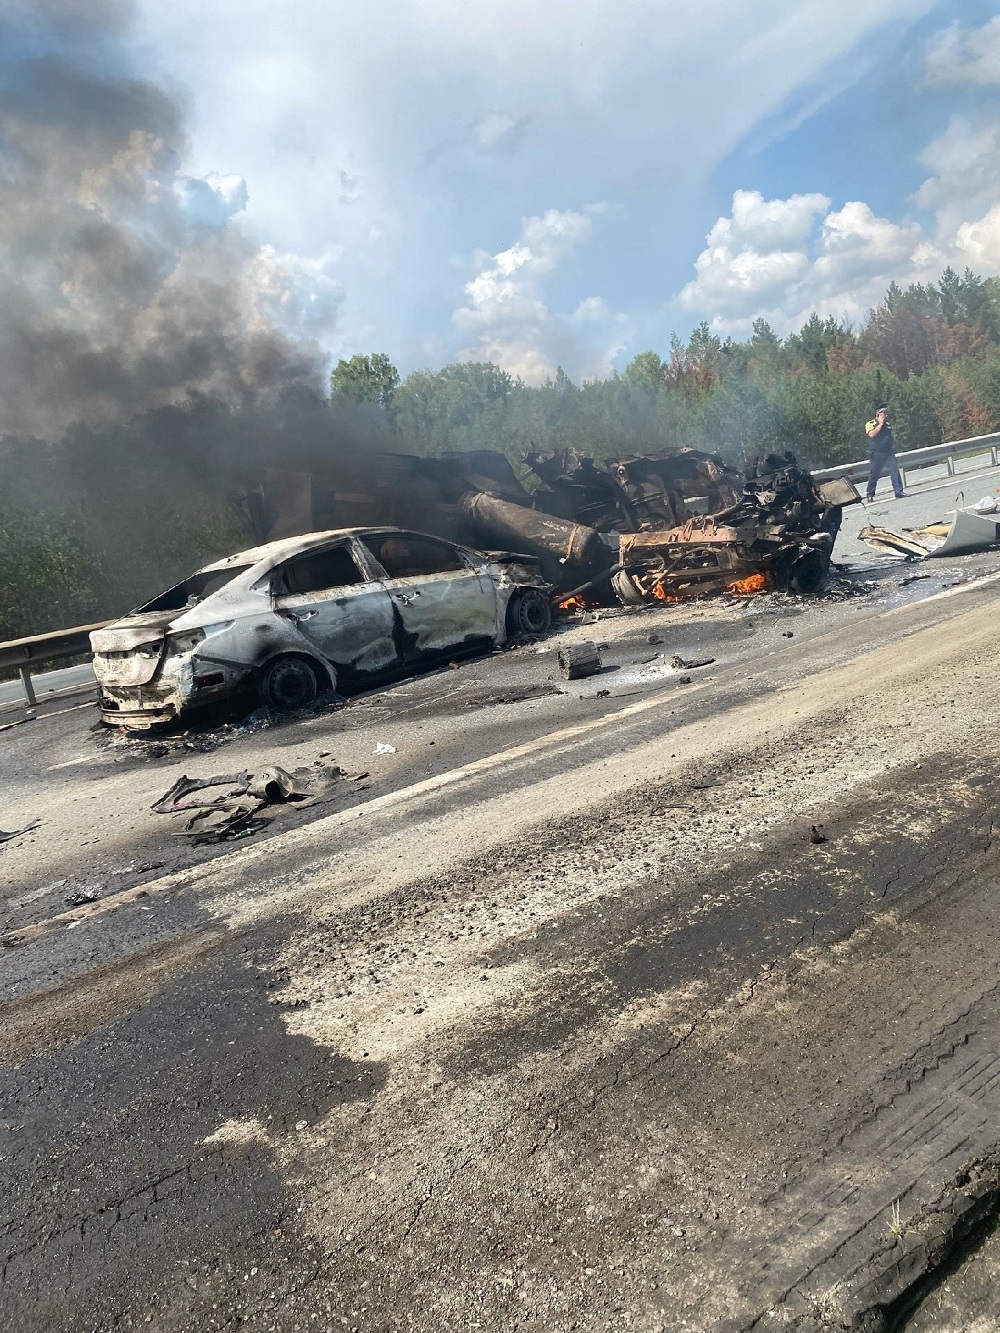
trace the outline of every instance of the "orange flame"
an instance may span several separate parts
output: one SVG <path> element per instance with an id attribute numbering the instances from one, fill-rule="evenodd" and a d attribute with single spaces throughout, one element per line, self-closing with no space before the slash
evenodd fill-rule
<path id="1" fill-rule="evenodd" d="M 765 573 L 756 573 L 727 585 L 726 592 L 730 594 L 746 595 L 762 593 L 768 591 L 770 587 L 770 581 Z"/>
<path id="2" fill-rule="evenodd" d="M 570 596 L 558 602 L 557 606 L 560 611 L 575 611 L 584 612 L 589 609 L 589 604 L 585 599 L 579 596 Z"/>
<path id="3" fill-rule="evenodd" d="M 658 582 L 653 585 L 652 592 L 653 596 L 664 603 L 677 603 L 688 599 L 677 596 L 666 592 L 662 582 Z"/>

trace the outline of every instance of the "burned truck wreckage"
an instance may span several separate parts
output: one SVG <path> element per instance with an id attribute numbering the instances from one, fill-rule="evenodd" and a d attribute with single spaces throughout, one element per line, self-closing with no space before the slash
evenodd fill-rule
<path id="1" fill-rule="evenodd" d="M 375 479 L 314 473 L 270 473 L 239 501 L 240 512 L 258 543 L 314 531 L 376 522 L 398 524 L 488 551 L 535 556 L 560 601 L 571 605 L 670 602 L 722 593 L 750 593 L 775 589 L 806 595 L 818 591 L 826 576 L 844 505 L 859 501 L 855 488 L 846 480 L 816 484 L 790 453 L 757 459 L 745 475 L 716 456 L 685 447 L 654 456 L 629 456 L 601 463 L 571 450 L 523 455 L 535 490 L 528 491 L 505 456 L 489 450 L 447 454 L 437 457 L 384 454 Z"/>

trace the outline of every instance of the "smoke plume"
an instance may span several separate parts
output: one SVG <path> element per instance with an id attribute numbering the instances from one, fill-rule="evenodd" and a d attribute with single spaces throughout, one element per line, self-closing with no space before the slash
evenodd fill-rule
<path id="1" fill-rule="evenodd" d="M 130 0 L 0 0 L 0 433 L 54 440 L 75 423 L 120 423 L 151 410 L 211 402 L 237 408 L 271 403 L 292 386 L 319 386 L 322 359 L 314 342 L 292 338 L 268 316 L 283 297 L 280 260 L 241 235 L 230 219 L 246 205 L 246 188 L 240 177 L 190 177 L 183 172 L 186 144 L 181 107 L 167 92 L 137 75 L 129 44 Z"/>

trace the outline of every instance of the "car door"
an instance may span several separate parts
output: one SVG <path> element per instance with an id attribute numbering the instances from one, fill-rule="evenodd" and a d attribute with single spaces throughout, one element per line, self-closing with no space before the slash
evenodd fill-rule
<path id="1" fill-rule="evenodd" d="M 394 629 L 393 603 L 384 585 L 361 564 L 347 539 L 333 544 L 304 552 L 280 564 L 272 574 L 272 593 L 275 612 L 291 621 L 303 638 L 347 676 L 379 673 L 395 667 L 399 660 Z"/>
<path id="2" fill-rule="evenodd" d="M 497 631 L 497 595 L 493 580 L 453 544 L 427 535 L 401 532 L 362 536 L 361 540 L 385 574 L 385 584 L 401 626 L 400 649 L 405 662 L 466 646 L 483 646 L 495 642 Z"/>

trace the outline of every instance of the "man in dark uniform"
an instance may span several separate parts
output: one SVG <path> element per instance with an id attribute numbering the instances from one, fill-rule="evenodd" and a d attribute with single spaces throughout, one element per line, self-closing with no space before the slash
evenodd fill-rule
<path id="1" fill-rule="evenodd" d="M 894 443 L 892 430 L 887 418 L 887 407 L 883 405 L 876 410 L 875 417 L 866 423 L 866 432 L 869 438 L 870 467 L 867 484 L 867 499 L 869 503 L 874 500 L 877 481 L 887 468 L 896 498 L 902 498 L 904 493 L 903 485 L 894 451 Z"/>

